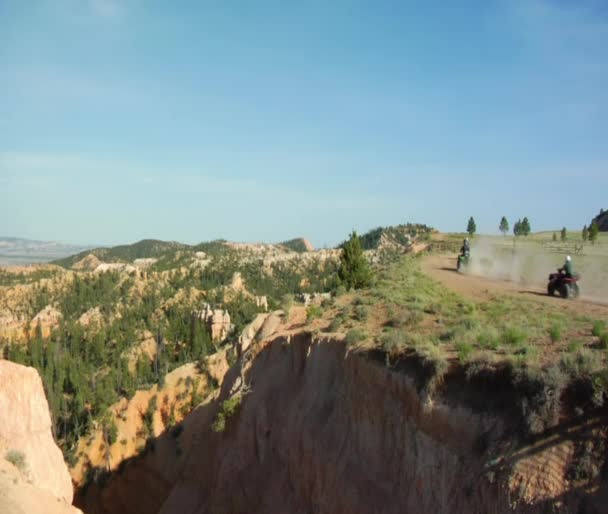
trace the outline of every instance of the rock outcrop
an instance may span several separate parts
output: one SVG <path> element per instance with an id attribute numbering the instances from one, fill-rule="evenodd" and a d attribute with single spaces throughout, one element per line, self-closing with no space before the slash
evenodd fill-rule
<path id="1" fill-rule="evenodd" d="M 79 271 L 92 271 L 96 269 L 102 262 L 95 254 L 89 254 L 83 258 L 72 265 L 72 269 Z"/>
<path id="2" fill-rule="evenodd" d="M 20 470 L 9 462 L 0 457 L 0 514 L 82 514 L 80 510 L 59 499 L 51 493 L 46 490 L 38 488 L 29 482 Z"/>
<path id="3" fill-rule="evenodd" d="M 194 439 L 191 453 L 159 513 L 209 514 L 272 513 L 366 514 L 371 513 L 527 513 L 605 513 L 608 482 L 600 477 L 584 486 L 574 486 L 569 476 L 578 437 L 583 437 L 587 445 L 601 445 L 607 427 L 605 419 L 571 422 L 566 426 L 530 440 L 516 436 L 521 417 L 509 412 L 495 394 L 468 383 L 458 372 L 445 378 L 447 382 L 431 397 L 419 389 L 415 361 L 403 364 L 404 369 L 392 371 L 383 363 L 348 352 L 343 342 L 334 340 L 315 341 L 305 334 L 256 346 L 246 377 L 253 390 L 242 398 L 240 408 L 228 421 L 222 434 L 213 434 L 208 427 L 210 413 L 203 410 L 194 413 L 187 426 Z M 227 398 L 231 377 L 227 374 L 220 402 Z"/>
<path id="4" fill-rule="evenodd" d="M 44 491 L 47 496 L 51 496 L 67 505 L 71 504 L 73 496 L 72 484 L 68 470 L 60 450 L 55 443 L 51 431 L 51 418 L 41 379 L 36 370 L 4 360 L 0 360 L 0 433 L 0 458 L 16 463 L 25 479 L 35 488 Z"/>
<path id="5" fill-rule="evenodd" d="M 228 335 L 232 329 L 231 319 L 228 311 L 220 309 L 212 309 L 210 305 L 205 304 L 202 310 L 195 313 L 195 317 L 207 325 L 213 341 L 223 341 Z"/>

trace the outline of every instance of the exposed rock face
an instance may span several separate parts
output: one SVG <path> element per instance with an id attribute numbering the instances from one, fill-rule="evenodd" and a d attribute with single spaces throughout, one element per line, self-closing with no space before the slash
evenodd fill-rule
<path id="1" fill-rule="evenodd" d="M 95 273 L 103 273 L 109 271 L 113 271 L 129 273 L 129 274 L 137 272 L 137 268 L 131 264 L 119 263 L 100 263 L 94 270 Z"/>
<path id="2" fill-rule="evenodd" d="M 124 352 L 124 356 L 127 358 L 129 371 L 133 373 L 136 369 L 137 363 L 142 354 L 148 361 L 153 361 L 157 355 L 158 349 L 158 344 L 153 334 L 148 331 L 143 331 L 140 341 Z"/>
<path id="3" fill-rule="evenodd" d="M 72 269 L 79 271 L 92 271 L 96 269 L 102 262 L 98 257 L 93 254 L 89 254 L 79 261 L 72 265 Z"/>
<path id="4" fill-rule="evenodd" d="M 185 419 L 179 435 L 164 433 L 155 442 L 155 449 L 110 478 L 105 488 L 89 494 L 87 514 L 218 514 L 310 514 L 398 514 L 475 513 L 512 514 L 576 513 L 605 514 L 608 495 L 608 481 L 599 474 L 592 480 L 575 484 L 569 477 L 581 439 L 605 454 L 606 412 L 572 420 L 529 439 L 518 436 L 523 414 L 513 405 L 512 393 L 503 383 L 471 384 L 457 366 L 444 377 L 445 382 L 432 393 L 418 384 L 424 369 L 408 358 L 389 369 L 383 358 L 353 354 L 341 340 L 313 340 L 309 334 L 299 333 L 252 345 L 244 374 L 249 390 L 221 433 L 214 433 L 210 428 L 224 400 L 241 376 L 237 364 L 226 373 L 219 397 L 212 396 Z"/>
<path id="5" fill-rule="evenodd" d="M 228 311 L 220 309 L 212 309 L 207 303 L 200 312 L 195 313 L 195 316 L 208 326 L 213 341 L 223 341 L 228 335 L 232 329 L 231 320 Z"/>
<path id="6" fill-rule="evenodd" d="M 0 514 L 82 514 L 80 510 L 60 500 L 50 492 L 36 487 L 25 479 L 23 475 L 18 468 L 1 458 L 0 459 Z"/>
<path id="7" fill-rule="evenodd" d="M 51 432 L 51 420 L 47 402 L 40 377 L 35 369 L 23 366 L 0 359 L 0 434 L 0 455 L 3 459 L 9 450 L 22 454 L 26 469 L 25 473 L 33 486 L 46 491 L 53 496 L 71 504 L 73 495 L 71 480 L 60 450 L 53 439 Z"/>
<path id="8" fill-rule="evenodd" d="M 61 312 L 54 308 L 50 306 L 46 306 L 43 310 L 37 313 L 32 320 L 32 324 L 36 326 L 39 322 L 43 326 L 53 326 L 58 324 L 63 317 Z"/>
<path id="9" fill-rule="evenodd" d="M 99 324 L 103 321 L 103 316 L 101 312 L 100 307 L 97 306 L 90 309 L 81 315 L 78 321 L 82 326 L 87 326 L 91 324 L 91 323 L 95 323 Z"/>
<path id="10" fill-rule="evenodd" d="M 279 312 L 273 312 L 268 315 L 259 331 L 256 335 L 256 340 L 260 341 L 267 338 L 271 337 L 278 329 L 282 322 L 282 317 L 279 310 Z"/>
<path id="11" fill-rule="evenodd" d="M 247 351 L 251 344 L 254 340 L 257 334 L 263 325 L 266 319 L 270 315 L 267 313 L 259 313 L 254 320 L 247 325 L 243 330 L 238 340 L 240 353 Z"/>
<path id="12" fill-rule="evenodd" d="M 315 249 L 313 245 L 307 239 L 303 238 L 302 237 L 302 241 L 306 249 L 306 251 L 311 252 L 313 252 Z"/>
<path id="13" fill-rule="evenodd" d="M 363 514 L 374 513 L 512 513 L 573 512 L 604 513 L 607 483 L 598 480 L 591 493 L 571 485 L 566 472 L 572 461 L 573 445 L 567 432 L 554 431 L 531 442 L 519 440 L 514 434 L 514 416 L 484 408 L 476 413 L 459 394 L 480 394 L 461 381 L 445 385 L 446 390 L 458 391 L 457 399 L 439 395 L 434 401 L 417 391 L 415 375 L 390 371 L 384 365 L 346 353 L 344 344 L 338 341 L 312 342 L 302 334 L 290 342 L 280 339 L 259 348 L 246 377 L 253 388 L 220 437 L 207 430 L 208 412 L 194 413 L 189 430 L 196 434 L 192 452 L 160 513 L 206 514 L 275 513 Z M 597 444 L 606 425 L 597 432 L 589 431 L 586 437 Z"/>
<path id="14" fill-rule="evenodd" d="M 138 258 L 133 261 L 134 266 L 135 266 L 140 269 L 146 269 L 148 268 L 157 262 L 158 262 L 158 259 L 154 258 Z"/>
<path id="15" fill-rule="evenodd" d="M 302 293 L 298 295 L 298 300 L 302 302 L 304 306 L 315 305 L 320 305 L 326 300 L 331 300 L 332 296 L 331 293 L 318 293 L 316 292 L 311 294 L 309 293 Z"/>
<path id="16" fill-rule="evenodd" d="M 83 485 L 89 468 L 114 472 L 124 461 L 136 456 L 143 451 L 147 437 L 155 437 L 170 428 L 170 424 L 179 423 L 190 409 L 192 398 L 204 394 L 208 389 L 208 377 L 199 371 L 197 365 L 188 363 L 167 374 L 162 387 L 155 385 L 148 389 L 139 389 L 131 399 L 122 398 L 108 409 L 112 414 L 117 431 L 116 439 L 113 444 L 107 445 L 100 427 L 87 436 L 80 439 L 77 454 L 82 456 L 70 471 L 75 485 Z M 225 352 L 221 352 L 208 359 L 208 374 L 220 382 L 227 368 Z M 144 416 L 151 404 L 153 408 L 150 427 L 145 427 Z M 82 507 L 88 512 L 89 508 Z"/>
<path id="17" fill-rule="evenodd" d="M 272 313 L 259 313 L 254 320 L 245 327 L 238 340 L 240 354 L 246 352 L 254 341 L 260 341 L 273 335 L 278 329 L 283 321 L 282 316 L 282 311 L 276 311 Z"/>

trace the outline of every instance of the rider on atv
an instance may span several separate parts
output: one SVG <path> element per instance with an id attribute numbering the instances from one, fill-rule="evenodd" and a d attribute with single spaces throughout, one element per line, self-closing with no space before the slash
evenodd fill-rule
<path id="1" fill-rule="evenodd" d="M 457 270 L 460 271 L 462 267 L 467 265 L 470 255 L 470 246 L 468 238 L 465 238 L 459 254 L 457 260 Z"/>
<path id="2" fill-rule="evenodd" d="M 463 244 L 461 248 L 461 255 L 464 256 L 468 256 L 470 253 L 470 244 L 468 238 L 466 238 L 463 240 Z"/>
<path id="3" fill-rule="evenodd" d="M 553 273 L 549 275 L 549 282 L 547 288 L 548 294 L 552 297 L 556 291 L 564 298 L 577 297 L 580 295 L 580 289 L 578 284 L 579 276 L 573 272 L 572 261 L 571 257 L 568 255 L 563 266 L 557 270 L 557 273 Z"/>
<path id="4" fill-rule="evenodd" d="M 572 263 L 572 259 L 570 255 L 567 255 L 565 259 L 564 265 L 560 268 L 559 267 L 558 271 L 564 274 L 566 278 L 571 278 L 574 276 L 573 271 Z"/>

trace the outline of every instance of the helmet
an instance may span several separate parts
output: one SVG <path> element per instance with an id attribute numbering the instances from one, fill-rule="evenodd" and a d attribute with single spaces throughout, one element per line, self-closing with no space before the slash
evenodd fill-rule
<path id="1" fill-rule="evenodd" d="M 570 255 L 567 255 L 566 257 L 566 261 L 569 262 L 572 260 Z"/>

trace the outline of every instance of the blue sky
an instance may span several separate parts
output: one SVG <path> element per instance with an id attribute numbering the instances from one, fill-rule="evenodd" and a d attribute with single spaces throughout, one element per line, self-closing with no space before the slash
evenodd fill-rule
<path id="1" fill-rule="evenodd" d="M 603 1 L 580 0 L 375 2 L 345 1 L 176 2 L 145 0 L 0 0 L 0 234 L 73 243 L 118 244 L 149 237 L 192 242 L 221 238 L 246 241 L 277 241 L 303 235 L 319 246 L 336 244 L 353 228 L 362 232 L 379 225 L 421 221 L 446 231 L 464 230 L 471 214 L 481 232 L 496 232 L 501 216 L 530 218 L 533 230 L 567 227 L 578 230 L 608 202 L 608 4 Z"/>

